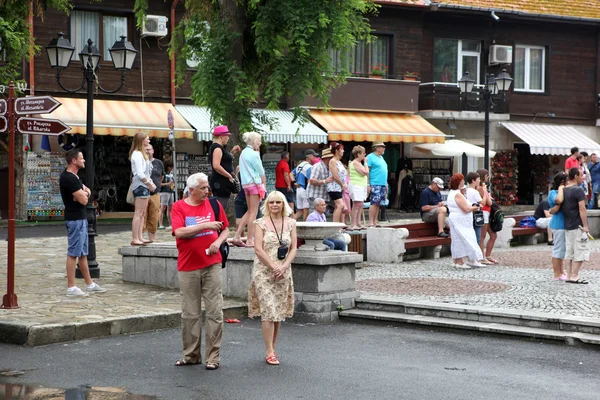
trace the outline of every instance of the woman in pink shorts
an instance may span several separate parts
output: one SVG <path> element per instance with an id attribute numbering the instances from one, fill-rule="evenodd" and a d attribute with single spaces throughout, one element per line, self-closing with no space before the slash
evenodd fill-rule
<path id="1" fill-rule="evenodd" d="M 254 247 L 254 233 L 255 227 L 254 223 L 260 202 L 264 198 L 266 191 L 265 185 L 266 178 L 259 151 L 262 139 L 260 134 L 256 132 L 247 132 L 243 134 L 243 138 L 247 145 L 240 155 L 239 166 L 242 186 L 245 192 L 248 209 L 242 218 L 232 242 L 235 245 L 239 247 Z M 247 224 L 248 230 L 247 239 L 245 245 L 241 239 L 241 235 Z"/>

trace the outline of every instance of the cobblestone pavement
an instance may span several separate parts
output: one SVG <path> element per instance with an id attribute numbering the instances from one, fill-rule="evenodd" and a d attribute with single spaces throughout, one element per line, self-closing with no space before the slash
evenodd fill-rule
<path id="1" fill-rule="evenodd" d="M 105 293 L 95 294 L 82 298 L 66 297 L 66 274 L 65 267 L 67 243 L 66 236 L 62 237 L 17 239 L 15 247 L 15 269 L 16 275 L 15 290 L 20 308 L 9 310 L 0 309 L 0 321 L 17 321 L 21 323 L 62 323 L 96 321 L 135 315 L 143 315 L 181 311 L 179 291 L 131 283 L 122 282 L 121 257 L 117 251 L 119 247 L 130 244 L 131 232 L 120 232 L 96 236 L 97 258 L 101 273 L 97 283 L 109 290 Z M 0 294 L 6 293 L 7 283 L 7 241 L 0 241 Z M 169 231 L 158 231 L 157 242 L 174 241 Z M 226 300 L 226 305 L 247 304 L 232 300 Z M 84 281 L 77 279 L 77 285 L 82 288 L 86 285 Z"/>
<path id="2" fill-rule="evenodd" d="M 357 288 L 361 293 L 392 296 L 397 299 L 406 301 L 423 300 L 487 307 L 551 313 L 575 316 L 600 317 L 600 240 L 591 241 L 593 251 L 589 262 L 584 263 L 579 277 L 591 281 L 588 285 L 571 284 L 552 280 L 551 257 L 551 247 L 544 244 L 506 249 L 495 249 L 492 256 L 499 261 L 498 265 L 468 270 L 458 270 L 453 268 L 451 258 L 447 257 L 436 260 L 418 260 L 395 264 L 366 264 L 356 272 Z M 431 281 L 431 288 L 422 287 Z"/>

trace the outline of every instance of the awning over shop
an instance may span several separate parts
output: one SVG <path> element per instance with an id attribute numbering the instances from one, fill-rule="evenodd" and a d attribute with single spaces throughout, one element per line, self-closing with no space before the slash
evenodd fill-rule
<path id="1" fill-rule="evenodd" d="M 430 153 L 436 156 L 453 156 L 451 157 L 461 156 L 465 154 L 470 157 L 476 157 L 481 158 L 485 156 L 485 149 L 461 140 L 447 140 L 444 144 L 434 143 L 420 144 L 415 146 L 416 149 L 423 152 Z M 490 150 L 489 154 L 490 158 L 495 156 L 495 152 Z"/>
<path id="2" fill-rule="evenodd" d="M 97 100 L 93 101 L 94 109 L 94 135 L 134 136 L 136 132 L 141 131 L 146 132 L 150 137 L 167 138 L 169 129 L 167 122 L 167 114 L 170 109 L 174 116 L 174 129 L 176 138 L 194 139 L 194 129 L 186 122 L 184 118 L 178 115 L 172 105 L 168 103 L 138 102 L 106 100 Z M 72 128 L 69 134 L 86 134 L 87 99 L 77 98 L 55 98 L 63 104 L 51 114 L 46 114 L 41 117 L 60 119 Z"/>
<path id="3" fill-rule="evenodd" d="M 303 125 L 298 121 L 293 121 L 294 115 L 291 111 L 256 109 L 252 109 L 253 122 L 258 132 L 265 134 L 265 141 L 272 143 L 327 143 L 328 139 L 327 133 L 322 130 L 313 123 L 308 121 Z M 176 105 L 176 109 L 198 133 L 198 140 L 203 141 L 212 141 L 212 131 L 215 125 L 207 108 L 187 105 Z M 275 123 L 272 127 L 267 124 L 261 124 L 259 116 L 260 112 Z"/>
<path id="4" fill-rule="evenodd" d="M 578 147 L 580 151 L 585 151 L 589 153 L 600 152 L 600 145 L 577 130 L 573 125 L 534 124 L 526 123 L 503 122 L 500 124 L 513 133 L 529 145 L 531 154 L 550 155 L 570 155 L 570 149 L 573 147 Z"/>
<path id="5" fill-rule="evenodd" d="M 325 111 L 311 110 L 310 115 L 327 130 L 329 140 L 360 141 L 373 141 L 419 143 L 444 143 L 446 135 L 421 117 L 417 115 L 367 112 Z"/>

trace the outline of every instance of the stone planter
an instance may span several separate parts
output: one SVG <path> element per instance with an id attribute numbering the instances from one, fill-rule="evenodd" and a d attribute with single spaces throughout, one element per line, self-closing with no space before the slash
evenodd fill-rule
<path id="1" fill-rule="evenodd" d="M 304 245 L 300 246 L 299 250 L 306 251 L 318 251 L 327 250 L 328 248 L 322 244 L 322 240 L 336 236 L 346 225 L 342 223 L 326 222 L 296 222 L 297 236 L 305 241 Z"/>

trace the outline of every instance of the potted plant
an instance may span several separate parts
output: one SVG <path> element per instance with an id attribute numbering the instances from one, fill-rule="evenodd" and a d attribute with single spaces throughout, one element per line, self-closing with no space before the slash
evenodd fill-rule
<path id="1" fill-rule="evenodd" d="M 418 79 L 418 74 L 419 73 L 415 72 L 406 71 L 404 74 L 404 80 L 417 81 Z"/>
<path id="2" fill-rule="evenodd" d="M 370 69 L 370 78 L 381 79 L 382 79 L 385 74 L 386 76 L 389 67 L 383 64 L 374 64 Z"/>

